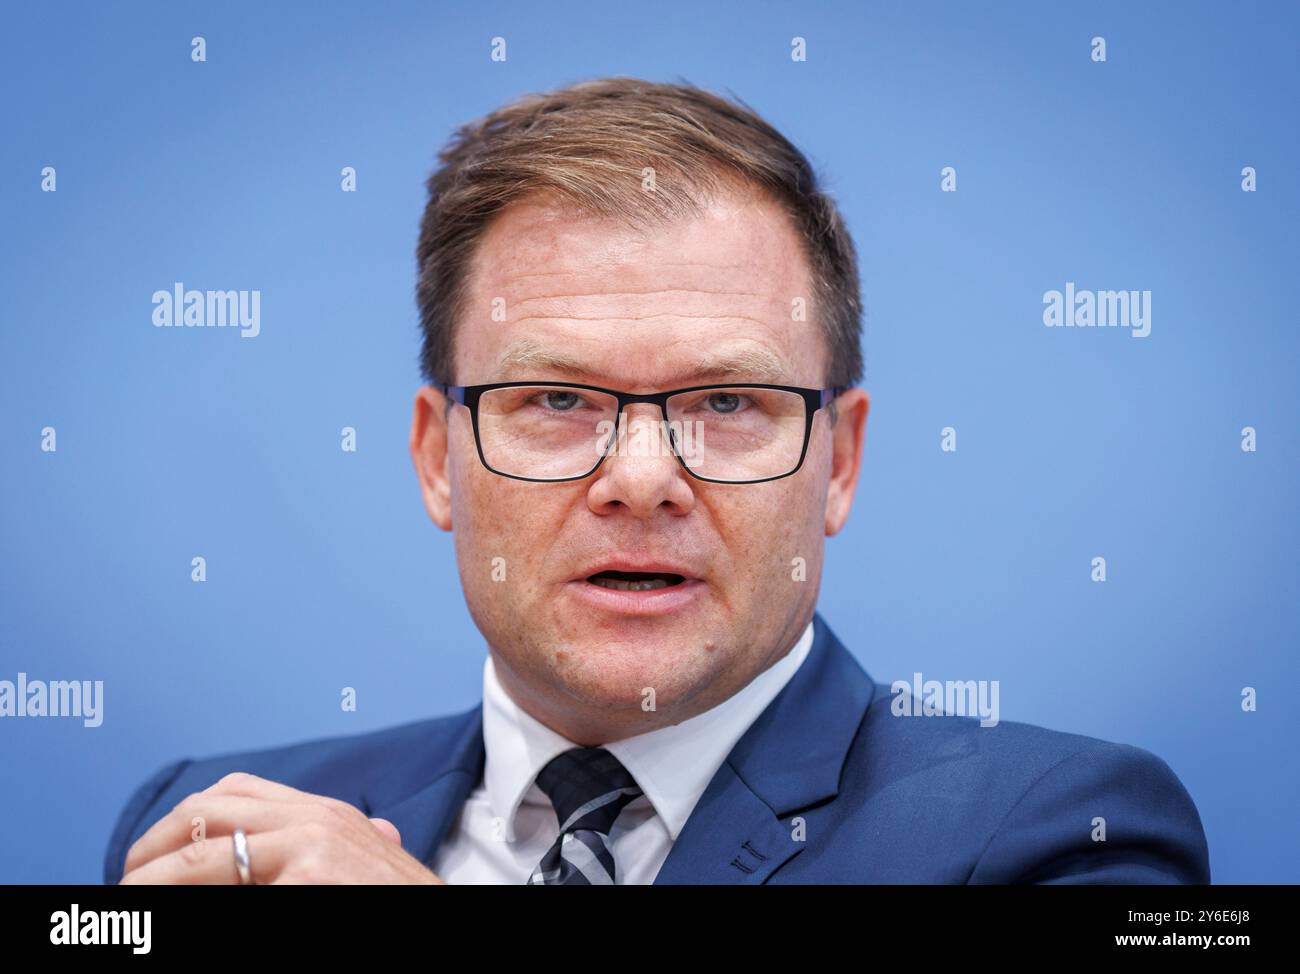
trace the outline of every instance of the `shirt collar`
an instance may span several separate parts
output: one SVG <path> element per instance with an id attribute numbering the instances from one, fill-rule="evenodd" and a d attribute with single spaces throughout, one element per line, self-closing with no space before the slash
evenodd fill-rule
<path id="1" fill-rule="evenodd" d="M 624 764 L 664 822 L 674 842 L 715 773 L 744 733 L 793 676 L 807 656 L 814 637 L 811 621 L 788 653 L 728 699 L 688 720 L 604 745 Z M 500 685 L 490 652 L 484 666 L 483 736 L 486 755 L 484 782 L 493 815 L 503 823 L 506 841 L 514 841 L 515 814 L 526 799 L 546 802 L 534 782 L 537 775 L 552 758 L 578 745 L 544 725 L 518 706 Z"/>

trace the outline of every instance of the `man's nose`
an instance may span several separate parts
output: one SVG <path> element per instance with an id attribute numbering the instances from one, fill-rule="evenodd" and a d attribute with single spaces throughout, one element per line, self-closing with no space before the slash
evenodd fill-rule
<path id="1" fill-rule="evenodd" d="M 654 403 L 636 403 L 625 408 L 612 443 L 589 493 L 589 505 L 598 512 L 617 503 L 624 504 L 637 516 L 649 516 L 665 504 L 684 514 L 693 506 L 694 494 L 687 475 L 675 455 L 665 427 L 663 413 Z"/>

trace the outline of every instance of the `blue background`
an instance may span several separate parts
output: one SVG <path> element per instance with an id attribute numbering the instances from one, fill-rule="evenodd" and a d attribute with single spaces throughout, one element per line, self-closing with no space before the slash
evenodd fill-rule
<path id="1" fill-rule="evenodd" d="M 453 128 L 520 94 L 600 75 L 627 74 L 735 91 L 809 154 L 842 206 L 861 253 L 870 416 L 861 486 L 848 529 L 830 543 L 820 611 L 875 678 L 999 679 L 1002 717 L 1144 746 L 1166 759 L 1190 790 L 1206 825 L 1215 882 L 1297 882 L 1298 490 L 1297 184 L 1296 4 L 641 4 L 394 4 L 378 14 L 361 5 L 60 4 L 6 8 L 0 39 L 5 147 L 0 157 L 4 315 L 0 338 L 0 678 L 105 680 L 104 726 L 90 730 L 74 719 L 0 720 L 0 881 L 99 882 L 106 835 L 130 791 L 164 761 L 371 729 L 474 705 L 486 649 L 462 601 L 451 540 L 426 519 L 405 444 L 418 375 L 413 253 L 427 172 Z M 151 294 L 173 284 L 262 290 L 262 334 L 153 328 Z M 1043 327 L 1042 294 L 1069 281 L 1081 288 L 1152 290 L 1152 333 Z M 357 167 L 358 193 L 339 192 L 341 167 Z M 340 711 L 340 687 L 358 688 L 358 712 Z M 958 192 L 939 192 L 941 167 L 957 168 Z M 208 62 L 190 62 L 191 36 L 207 38 Z M 1241 687 L 1258 688 L 1259 712 L 1242 713 Z M 189 580 L 193 555 L 208 558 L 208 582 Z M 358 453 L 340 451 L 341 427 L 358 429 Z M 488 59 L 493 35 L 508 39 L 508 62 Z M 1258 453 L 1240 450 L 1242 426 L 1258 428 Z M 1089 60 L 1092 36 L 1107 37 L 1108 62 Z M 58 453 L 38 449 L 45 425 L 58 428 Z M 958 429 L 958 452 L 940 452 L 939 430 Z M 792 36 L 807 37 L 808 62 L 790 61 Z M 1109 581 L 1090 581 L 1093 556 L 1107 557 Z M 45 165 L 58 168 L 57 193 L 39 191 Z M 1240 170 L 1257 168 L 1259 192 L 1241 192 Z"/>

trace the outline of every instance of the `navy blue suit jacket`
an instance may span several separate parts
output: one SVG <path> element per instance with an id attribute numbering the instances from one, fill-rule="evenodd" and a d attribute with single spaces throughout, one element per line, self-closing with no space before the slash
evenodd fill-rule
<path id="1" fill-rule="evenodd" d="M 1174 772 L 1157 756 L 1135 747 L 1008 721 L 984 728 L 974 716 L 895 717 L 889 687 L 877 686 L 817 613 L 812 647 L 802 666 L 735 746 L 706 789 L 656 877 L 655 884 L 879 883 L 1209 883 L 1208 846 L 1195 805 Z M 405 850 L 428 866 L 484 769 L 481 704 L 466 712 L 370 732 L 166 765 L 139 787 L 122 812 L 106 849 L 105 881 L 118 882 L 129 846 L 189 793 L 207 788 L 229 772 L 242 771 L 350 802 L 369 816 L 389 819 L 399 828 Z M 1105 818 L 1105 841 L 1093 841 L 1093 819 Z"/>

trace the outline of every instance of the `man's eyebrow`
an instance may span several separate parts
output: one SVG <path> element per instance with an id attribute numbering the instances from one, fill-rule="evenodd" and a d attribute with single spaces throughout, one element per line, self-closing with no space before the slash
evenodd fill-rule
<path id="1" fill-rule="evenodd" d="M 730 379 L 773 384 L 789 384 L 789 370 L 779 357 L 761 346 L 753 346 L 717 355 L 699 355 L 682 371 L 677 373 L 674 382 L 688 383 L 713 379 Z M 531 378 L 530 372 L 558 372 L 573 380 L 599 384 L 611 377 L 563 351 L 546 347 L 531 339 L 524 339 L 508 347 L 489 381 L 507 381 L 514 377 L 525 380 Z"/>

